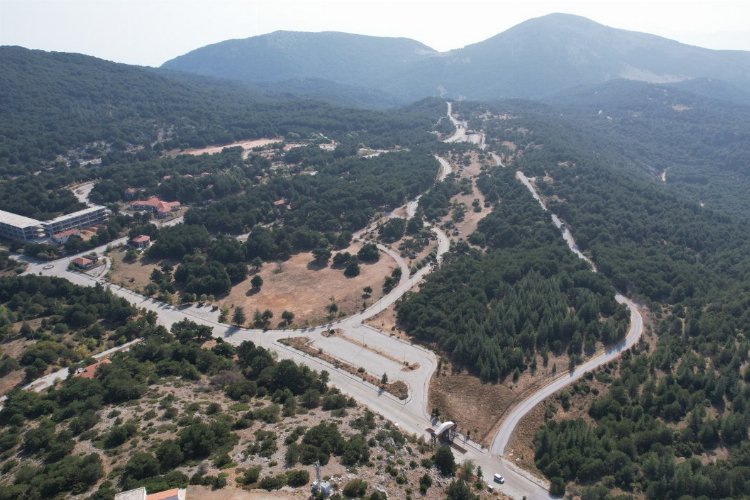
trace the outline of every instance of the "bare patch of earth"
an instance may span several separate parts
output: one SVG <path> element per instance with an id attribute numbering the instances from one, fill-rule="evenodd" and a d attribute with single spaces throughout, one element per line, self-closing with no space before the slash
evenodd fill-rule
<path id="1" fill-rule="evenodd" d="M 126 253 L 126 249 L 115 249 L 110 252 L 111 266 L 108 277 L 111 283 L 130 289 L 137 292 L 143 292 L 143 290 L 150 282 L 150 277 L 154 269 L 159 268 L 159 263 L 154 261 L 146 263 L 140 258 L 134 262 L 128 263 L 123 260 Z"/>
<path id="2" fill-rule="evenodd" d="M 295 314 L 294 325 L 305 326 L 326 322 L 329 313 L 328 308 L 333 301 L 337 307 L 337 316 L 348 316 L 361 310 L 378 300 L 382 295 L 382 282 L 396 267 L 395 260 L 381 252 L 379 262 L 372 264 L 360 263 L 360 274 L 352 278 L 345 277 L 342 269 L 335 269 L 329 266 L 319 268 L 310 264 L 313 260 L 311 253 L 302 253 L 292 256 L 289 260 L 278 263 L 266 263 L 259 273 L 264 282 L 260 291 L 256 293 L 252 292 L 250 281 L 252 277 L 234 286 L 228 296 L 220 300 L 220 305 L 227 307 L 242 306 L 249 318 L 255 310 L 272 310 L 274 321 L 281 321 L 281 314 L 285 309 Z M 355 255 L 360 248 L 360 244 L 354 244 L 345 250 Z M 363 289 L 368 286 L 372 288 L 372 294 L 368 299 L 363 298 Z"/>

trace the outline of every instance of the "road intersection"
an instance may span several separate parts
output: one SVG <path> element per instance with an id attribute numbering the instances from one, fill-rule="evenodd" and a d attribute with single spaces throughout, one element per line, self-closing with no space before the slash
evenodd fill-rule
<path id="1" fill-rule="evenodd" d="M 402 270 L 401 281 L 388 294 L 364 310 L 346 318 L 313 328 L 269 330 L 239 328 L 218 322 L 218 312 L 209 307 L 175 307 L 105 281 L 105 273 L 95 276 L 69 270 L 68 265 L 73 256 L 55 261 L 38 263 L 22 258 L 29 264 L 25 274 L 57 276 L 83 286 L 101 285 L 136 306 L 156 313 L 160 324 L 168 328 L 174 323 L 187 319 L 212 327 L 214 335 L 236 345 L 246 340 L 271 350 L 281 359 L 289 359 L 317 370 L 327 370 L 330 375 L 330 383 L 395 423 L 406 432 L 428 437 L 426 429 L 432 426 L 427 406 L 429 385 L 437 366 L 437 356 L 431 351 L 366 325 L 364 321 L 380 313 L 421 282 L 440 262 L 449 249 L 449 239 L 440 228 L 430 227 L 438 239 L 437 262 L 421 269 L 411 276 L 401 256 L 384 246 L 378 246 L 397 262 Z M 630 328 L 626 337 L 620 344 L 590 359 L 572 371 L 555 379 L 513 407 L 501 423 L 490 450 L 462 437 L 458 438 L 465 453 L 457 453 L 459 460 L 471 460 L 489 475 L 500 472 L 507 481 L 501 488 L 504 493 L 516 498 L 549 498 L 548 483 L 517 467 L 505 455 L 506 447 L 519 421 L 537 404 L 590 371 L 614 359 L 637 342 L 643 332 L 643 321 L 636 304 L 619 294 L 616 299 L 630 309 Z M 287 346 L 279 341 L 291 337 L 306 337 L 328 354 L 363 368 L 369 373 L 378 376 L 385 372 L 390 380 L 403 380 L 409 388 L 409 396 L 402 400 L 325 361 Z M 561 230 L 570 248 L 583 258 L 566 228 L 558 220 L 554 223 Z M 441 168 L 438 180 L 442 181 L 451 170 L 450 162 L 438 156 Z M 48 387 L 60 378 L 61 372 L 47 376 L 39 387 Z M 457 142 L 469 140 L 459 129 L 445 142 Z M 321 335 L 329 329 L 336 329 L 348 338 Z M 544 204 L 529 181 L 524 183 L 545 209 Z M 407 214 L 415 210 L 417 204 L 413 201 L 405 206 Z M 448 103 L 448 116 L 456 123 Z M 107 250 L 104 246 L 94 250 L 99 254 Z M 361 238 L 366 231 L 359 231 L 354 237 Z M 124 238 L 109 245 L 124 244 Z"/>

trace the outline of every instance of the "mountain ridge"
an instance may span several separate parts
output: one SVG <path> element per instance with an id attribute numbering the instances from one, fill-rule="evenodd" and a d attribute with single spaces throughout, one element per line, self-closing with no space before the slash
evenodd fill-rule
<path id="1" fill-rule="evenodd" d="M 594 84 L 617 78 L 623 78 L 654 83 L 669 83 L 698 78 L 711 78 L 725 81 L 734 86 L 750 85 L 750 52 L 715 50 L 688 45 L 656 35 L 613 28 L 572 14 L 550 14 L 528 20 L 483 41 L 445 52 L 438 52 L 424 44 L 407 38 L 376 37 L 338 32 L 294 32 L 284 31 L 236 40 L 229 40 L 194 50 L 164 63 L 162 68 L 257 83 L 289 80 L 322 79 L 355 87 L 377 89 L 403 102 L 436 95 L 468 99 L 539 98 L 581 84 Z"/>

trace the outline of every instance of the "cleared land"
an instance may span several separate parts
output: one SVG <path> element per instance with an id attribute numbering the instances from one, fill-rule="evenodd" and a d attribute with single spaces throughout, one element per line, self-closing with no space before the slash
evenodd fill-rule
<path id="1" fill-rule="evenodd" d="M 320 268 L 309 264 L 313 261 L 312 253 L 300 253 L 283 262 L 264 264 L 259 273 L 264 282 L 259 292 L 252 293 L 250 281 L 253 276 L 233 287 L 229 295 L 219 301 L 225 307 L 242 306 L 249 318 L 256 309 L 262 311 L 267 309 L 273 312 L 274 324 L 281 320 L 281 313 L 285 310 L 295 313 L 294 324 L 301 326 L 319 324 L 327 320 L 329 306 L 333 301 L 337 307 L 337 316 L 348 316 L 363 309 L 364 302 L 369 306 L 382 296 L 382 287 L 384 278 L 389 275 L 396 266 L 392 258 L 382 253 L 378 262 L 373 264 L 360 263 L 360 274 L 352 278 L 345 277 L 342 269 L 328 266 Z M 372 287 L 372 296 L 366 299 L 363 298 L 363 288 L 368 286 Z M 354 244 L 345 250 L 355 255 L 361 246 L 358 244 Z"/>
<path id="2" fill-rule="evenodd" d="M 223 145 L 218 145 L 208 146 L 204 148 L 195 148 L 183 150 L 174 150 L 169 152 L 169 156 L 176 156 L 182 154 L 186 154 L 196 156 L 204 154 L 215 154 L 224 150 L 225 148 L 240 147 L 245 151 L 249 151 L 254 148 L 267 146 L 274 143 L 278 143 L 283 141 L 283 138 L 260 138 L 262 139 L 245 140 Z"/>
<path id="3" fill-rule="evenodd" d="M 448 234 L 452 241 L 463 240 L 476 230 L 479 221 L 492 211 L 491 207 L 485 207 L 485 197 L 478 188 L 476 184 L 476 179 L 481 172 L 482 164 L 477 153 L 473 152 L 470 155 L 470 163 L 466 166 L 459 168 L 459 178 L 471 180 L 472 194 L 458 194 L 451 199 L 452 205 L 463 205 L 465 208 L 464 219 L 459 222 L 453 222 L 453 227 L 457 230 L 458 234 L 454 234 L 453 230 L 449 231 Z M 480 211 L 475 212 L 472 204 L 474 200 L 478 200 Z M 452 221 L 451 214 L 443 218 L 443 224 L 447 223 Z"/>
<path id="4" fill-rule="evenodd" d="M 145 286 L 149 284 L 151 273 L 160 266 L 157 261 L 144 263 L 141 258 L 131 263 L 124 262 L 124 257 L 126 253 L 126 249 L 116 249 L 111 251 L 108 255 L 111 260 L 111 267 L 108 279 L 112 283 L 138 292 L 142 292 Z"/>
<path id="5" fill-rule="evenodd" d="M 452 420 L 457 422 L 462 433 L 469 431 L 472 439 L 486 447 L 490 446 L 500 423 L 506 412 L 526 396 L 541 387 L 566 369 L 568 360 L 566 355 L 555 358 L 550 356 L 547 367 L 543 366 L 541 357 L 537 358 L 538 369 L 535 375 L 526 370 L 515 383 L 510 376 L 504 381 L 498 384 L 484 383 L 477 377 L 458 370 L 454 371 L 449 362 L 443 360 L 440 365 L 439 374 L 434 374 L 430 384 L 428 408 L 432 409 L 438 408 L 442 420 Z"/>

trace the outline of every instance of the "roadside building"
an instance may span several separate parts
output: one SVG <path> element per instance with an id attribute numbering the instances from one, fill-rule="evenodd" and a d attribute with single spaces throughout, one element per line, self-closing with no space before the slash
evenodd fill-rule
<path id="1" fill-rule="evenodd" d="M 70 229 L 57 233 L 55 233 L 50 237 L 53 242 L 61 245 L 66 243 L 71 236 L 80 236 L 80 230 L 75 228 L 74 229 Z"/>
<path id="2" fill-rule="evenodd" d="M 17 240 L 28 241 L 38 240 L 45 236 L 43 227 L 41 222 L 35 219 L 0 210 L 0 237 Z"/>
<path id="3" fill-rule="evenodd" d="M 150 245 L 151 241 L 150 236 L 146 235 L 139 235 L 130 239 L 130 244 L 134 247 L 141 250 L 146 248 Z"/>
<path id="4" fill-rule="evenodd" d="M 150 211 L 154 213 L 157 218 L 163 218 L 168 216 L 172 212 L 178 211 L 181 205 L 180 202 L 168 202 L 161 200 L 157 196 L 153 196 L 146 200 L 137 200 L 130 202 L 131 209 L 137 211 Z"/>
<path id="5" fill-rule="evenodd" d="M 176 488 L 159 492 L 148 494 L 145 487 L 141 487 L 135 489 L 119 493 L 115 495 L 114 500 L 186 500 L 187 496 L 187 489 Z"/>
<path id="6" fill-rule="evenodd" d="M 89 379 L 93 379 L 95 375 L 97 368 L 102 365 L 112 363 L 107 357 L 83 368 L 78 368 L 73 376 Z"/>
<path id="7" fill-rule="evenodd" d="M 72 213 L 63 215 L 47 221 L 42 221 L 0 210 L 0 237 L 11 239 L 26 241 L 40 240 L 47 237 L 58 243 L 57 238 L 66 241 L 69 236 L 76 233 L 66 233 L 70 230 L 95 226 L 106 222 L 108 213 L 106 207 L 93 205 L 85 209 Z"/>
<path id="8" fill-rule="evenodd" d="M 77 257 L 71 261 L 74 266 L 80 269 L 86 270 L 94 267 L 96 263 L 95 261 L 89 258 L 85 257 Z"/>
<path id="9" fill-rule="evenodd" d="M 107 211 L 106 207 L 93 205 L 85 209 L 73 213 L 62 215 L 51 220 L 42 222 L 44 229 L 48 236 L 52 237 L 54 234 L 63 232 L 70 229 L 77 229 L 95 226 L 105 223 L 107 219 Z"/>

